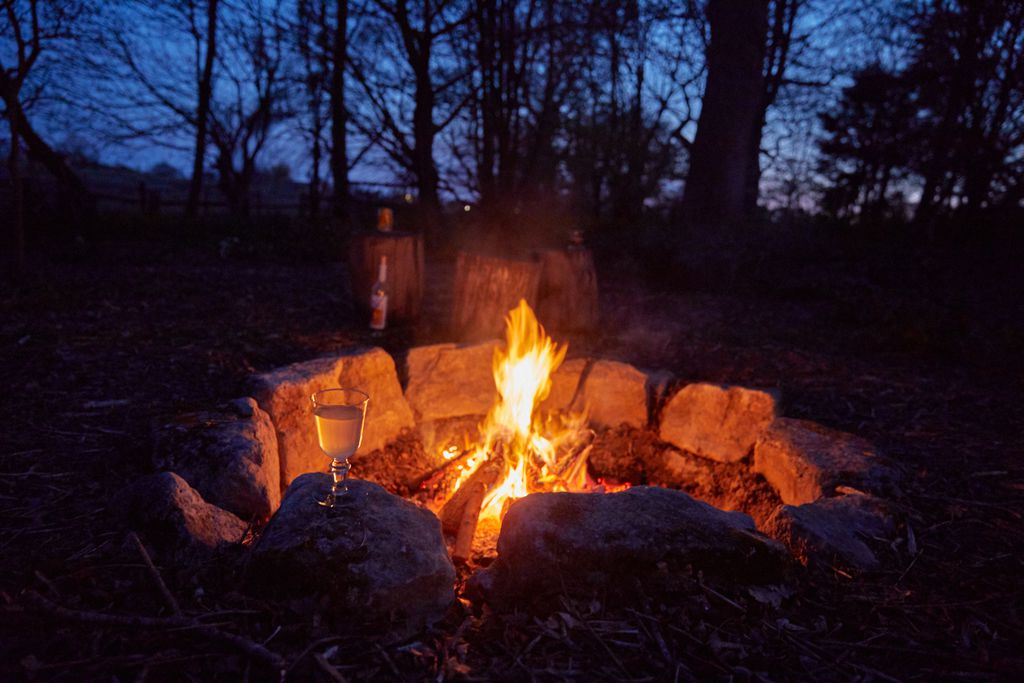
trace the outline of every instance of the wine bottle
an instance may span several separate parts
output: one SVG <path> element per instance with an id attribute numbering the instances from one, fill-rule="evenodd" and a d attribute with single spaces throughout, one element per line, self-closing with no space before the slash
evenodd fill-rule
<path id="1" fill-rule="evenodd" d="M 370 307 L 371 311 L 370 328 L 374 330 L 380 331 L 385 329 L 387 320 L 388 295 L 387 278 L 387 256 L 381 256 L 379 265 L 377 281 L 373 284 L 370 295 Z"/>

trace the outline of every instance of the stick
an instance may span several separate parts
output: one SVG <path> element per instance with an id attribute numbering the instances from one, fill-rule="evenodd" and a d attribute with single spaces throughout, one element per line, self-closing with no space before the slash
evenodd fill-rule
<path id="1" fill-rule="evenodd" d="M 148 552 L 135 532 L 130 532 L 129 536 L 134 543 L 143 561 L 146 565 L 160 592 L 171 611 L 176 616 L 181 616 L 182 612 L 178 603 L 164 581 L 158 569 L 153 562 Z"/>
<path id="2" fill-rule="evenodd" d="M 476 482 L 464 507 L 453 551 L 453 558 L 457 560 L 468 561 L 472 551 L 472 545 L 479 519 L 480 512 L 488 489 L 486 482 Z"/>
<path id="3" fill-rule="evenodd" d="M 440 475 L 447 471 L 451 467 L 462 462 L 476 450 L 471 448 L 464 450 L 458 455 L 449 460 L 447 460 L 415 479 L 410 486 L 410 491 L 416 491 L 425 488 L 430 484 L 434 482 L 430 481 L 435 478 L 440 479 Z"/>
<path id="4" fill-rule="evenodd" d="M 477 486 L 483 484 L 487 490 L 498 484 L 504 467 L 503 461 L 500 457 L 492 456 L 492 458 L 482 463 L 451 495 L 438 512 L 438 516 L 441 520 L 444 531 L 449 534 L 457 535 L 461 527 L 467 504 L 471 496 L 477 492 Z"/>
<path id="5" fill-rule="evenodd" d="M 69 609 L 56 604 L 34 591 L 24 592 L 25 601 L 39 610 L 60 618 L 81 623 L 124 627 L 147 628 L 176 628 L 193 629 L 205 636 L 229 644 L 244 653 L 269 665 L 276 671 L 285 671 L 286 663 L 282 656 L 245 637 L 223 631 L 215 627 L 185 616 L 163 617 L 131 616 Z"/>
<path id="6" fill-rule="evenodd" d="M 342 674 L 320 653 L 314 653 L 313 657 L 319 669 L 329 677 L 333 681 L 337 683 L 348 683 L 348 679 Z"/>
<path id="7" fill-rule="evenodd" d="M 292 662 L 285 673 L 286 678 L 301 660 L 311 652 L 317 648 L 327 644 L 331 644 L 344 641 L 346 637 L 340 636 L 329 636 L 320 639 L 309 644 Z"/>

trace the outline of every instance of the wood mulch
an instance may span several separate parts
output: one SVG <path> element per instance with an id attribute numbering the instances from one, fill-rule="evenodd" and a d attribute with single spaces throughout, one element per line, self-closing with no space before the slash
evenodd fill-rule
<path id="1" fill-rule="evenodd" d="M 565 598 L 549 614 L 497 613 L 460 600 L 445 620 L 416 642 L 393 643 L 331 632 L 310 605 L 259 602 L 239 593 L 228 562 L 184 574 L 170 566 L 153 566 L 109 503 L 116 492 L 149 469 L 152 422 L 240 395 L 248 374 L 352 345 L 374 343 L 399 356 L 410 345 L 444 340 L 443 314 L 449 292 L 438 275 L 421 326 L 371 337 L 354 313 L 343 268 L 332 264 L 225 260 L 201 250 L 119 242 L 98 248 L 85 259 L 42 262 L 21 282 L 5 281 L 0 294 L 0 464 L 0 680 L 264 680 L 282 666 L 293 680 L 837 680 L 1020 679 L 1024 674 L 1024 581 L 1024 330 L 1020 276 L 1004 268 L 934 258 L 909 271 L 878 258 L 752 272 L 748 284 L 703 292 L 654 284 L 611 262 L 599 266 L 603 323 L 599 335 L 569 338 L 572 353 L 617 357 L 645 368 L 668 370 L 678 377 L 779 388 L 785 413 L 867 436 L 899 463 L 905 476 L 901 506 L 908 520 L 897 543 L 878 549 L 885 570 L 855 577 L 843 571 L 805 572 L 791 590 L 753 591 L 693 579 L 692 591 L 668 603 L 641 596 L 629 606 Z M 450 276 L 450 267 L 434 263 L 434 272 Z"/>

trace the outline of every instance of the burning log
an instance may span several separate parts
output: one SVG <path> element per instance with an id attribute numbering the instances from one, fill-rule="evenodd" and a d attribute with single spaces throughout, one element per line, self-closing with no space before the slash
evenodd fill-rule
<path id="1" fill-rule="evenodd" d="M 551 249 L 540 251 L 537 256 L 542 267 L 538 292 L 537 316 L 549 328 L 567 331 L 582 331 L 594 329 L 598 322 L 598 289 L 596 271 L 590 250 L 582 247 L 574 247 L 567 249 Z"/>
<path id="2" fill-rule="evenodd" d="M 467 561 L 471 556 L 473 541 L 476 531 L 482 506 L 488 490 L 486 482 L 476 482 L 471 490 L 464 506 L 452 554 L 454 560 Z"/>
<path id="3" fill-rule="evenodd" d="M 451 325 L 455 335 L 462 339 L 483 339 L 498 336 L 504 327 L 505 315 L 523 298 L 531 305 L 536 303 L 541 271 L 540 265 L 532 261 L 499 258 L 460 252 L 456 267 Z"/>
<path id="4" fill-rule="evenodd" d="M 450 489 L 458 475 L 458 469 L 476 450 L 472 448 L 464 450 L 421 475 L 412 481 L 409 488 L 413 491 L 432 491 L 439 490 L 446 493 L 445 487 L 446 480 L 451 480 L 451 484 L 446 488 Z"/>
<path id="5" fill-rule="evenodd" d="M 438 515 L 441 521 L 443 530 L 450 534 L 458 534 L 463 526 L 463 520 L 471 508 L 470 504 L 476 496 L 477 491 L 482 487 L 485 493 L 497 484 L 504 470 L 503 456 L 495 454 L 480 466 L 453 494 L 441 509 Z M 473 517 L 478 517 L 483 501 L 482 496 L 477 505 L 477 510 Z"/>
<path id="6" fill-rule="evenodd" d="M 422 235 L 409 232 L 398 232 L 365 231 L 353 234 L 349 254 L 354 300 L 364 313 L 369 314 L 369 293 L 378 275 L 378 267 L 382 256 L 387 256 L 388 270 L 387 274 L 389 290 L 388 320 L 407 321 L 415 319 L 419 313 L 424 290 L 424 256 Z"/>

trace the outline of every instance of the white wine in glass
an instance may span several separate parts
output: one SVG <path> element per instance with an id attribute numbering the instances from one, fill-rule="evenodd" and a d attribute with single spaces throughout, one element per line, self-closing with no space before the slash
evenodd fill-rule
<path id="1" fill-rule="evenodd" d="M 317 502 L 326 507 L 334 507 L 338 499 L 343 498 L 347 491 L 346 482 L 350 468 L 349 459 L 357 450 L 361 442 L 365 413 L 369 398 L 367 394 L 357 389 L 345 388 L 335 388 L 316 392 L 311 397 L 320 448 L 332 459 L 330 470 L 333 479 L 331 490 L 326 499 Z"/>

